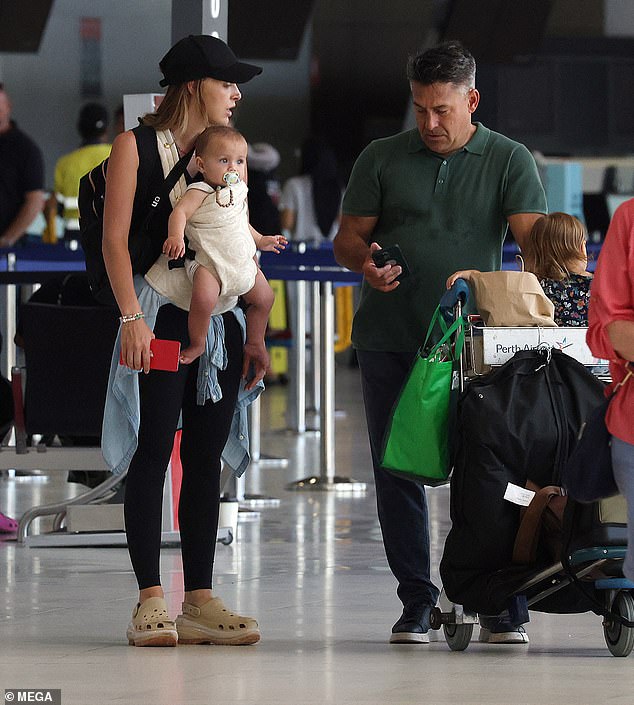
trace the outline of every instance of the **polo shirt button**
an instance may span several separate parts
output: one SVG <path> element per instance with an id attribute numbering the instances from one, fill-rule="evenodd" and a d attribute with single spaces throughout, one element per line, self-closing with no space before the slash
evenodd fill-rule
<path id="1" fill-rule="evenodd" d="M 442 165 L 447 165 L 447 161 L 445 160 L 443 160 Z"/>
<path id="2" fill-rule="evenodd" d="M 239 440 L 244 440 L 244 435 L 242 434 L 239 435 Z"/>
<path id="3" fill-rule="evenodd" d="M 440 184 L 444 183 L 444 180 L 443 179 L 439 179 L 438 182 Z"/>

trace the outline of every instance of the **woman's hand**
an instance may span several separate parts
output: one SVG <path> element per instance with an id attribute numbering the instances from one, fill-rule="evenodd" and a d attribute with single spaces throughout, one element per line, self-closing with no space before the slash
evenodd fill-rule
<path id="1" fill-rule="evenodd" d="M 150 348 L 150 342 L 155 336 L 143 319 L 133 321 L 122 324 L 121 329 L 121 358 L 126 366 L 135 370 L 142 370 L 147 374 L 150 370 L 151 353 Z"/>
<path id="2" fill-rule="evenodd" d="M 270 364 L 269 356 L 263 341 L 260 343 L 254 343 L 248 342 L 244 345 L 242 377 L 246 380 L 245 390 L 251 390 L 263 379 Z"/>

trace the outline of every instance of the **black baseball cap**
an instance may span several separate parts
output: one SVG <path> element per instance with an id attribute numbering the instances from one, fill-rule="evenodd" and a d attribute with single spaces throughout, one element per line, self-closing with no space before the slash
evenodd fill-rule
<path id="1" fill-rule="evenodd" d="M 239 61 L 231 49 L 221 39 L 208 35 L 190 35 L 176 43 L 167 53 L 159 63 L 160 69 L 164 76 L 160 82 L 160 86 L 178 85 L 192 80 L 196 80 L 208 77 L 232 83 L 245 83 L 262 72 L 263 68 Z"/>

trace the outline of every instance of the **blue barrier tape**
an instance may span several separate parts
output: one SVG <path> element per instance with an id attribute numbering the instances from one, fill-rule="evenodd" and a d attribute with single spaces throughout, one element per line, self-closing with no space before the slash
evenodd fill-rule
<path id="1" fill-rule="evenodd" d="M 281 253 L 261 252 L 260 267 L 268 279 L 291 281 L 327 281 L 340 283 L 355 284 L 361 282 L 363 277 L 360 273 L 353 272 L 338 265 L 335 259 L 331 242 L 326 241 L 319 247 L 309 247 L 304 243 L 291 243 Z"/>
<path id="2" fill-rule="evenodd" d="M 601 590 L 624 589 L 634 589 L 634 583 L 624 578 L 607 578 L 596 580 L 594 583 L 595 588 Z"/>

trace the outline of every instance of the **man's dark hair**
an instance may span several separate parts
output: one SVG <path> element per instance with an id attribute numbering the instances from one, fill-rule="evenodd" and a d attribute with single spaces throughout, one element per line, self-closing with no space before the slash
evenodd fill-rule
<path id="1" fill-rule="evenodd" d="M 78 119 L 77 125 L 77 129 L 84 143 L 89 143 L 100 138 L 107 132 L 108 122 L 108 113 L 106 108 L 102 105 L 98 103 L 88 103 L 81 108 Z"/>
<path id="2" fill-rule="evenodd" d="M 407 78 L 411 81 L 415 81 L 424 85 L 430 85 L 436 83 L 451 83 L 471 88 L 475 86 L 475 78 L 476 66 L 474 58 L 471 54 L 459 41 L 450 40 L 436 46 L 409 57 L 407 68 Z"/>

